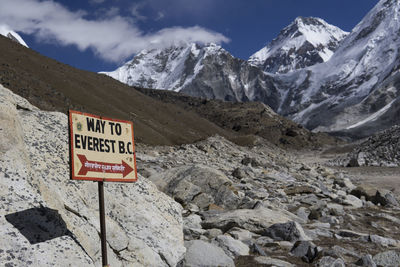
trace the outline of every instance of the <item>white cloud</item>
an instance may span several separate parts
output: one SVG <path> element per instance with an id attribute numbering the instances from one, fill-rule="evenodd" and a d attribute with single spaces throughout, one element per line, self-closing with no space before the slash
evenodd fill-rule
<path id="1" fill-rule="evenodd" d="M 155 47 L 165 47 L 178 42 L 197 42 L 204 43 L 213 42 L 217 43 L 226 42 L 230 42 L 228 38 L 221 34 L 198 26 L 184 28 L 178 27 L 166 28 L 156 32 L 150 33 L 143 33 L 130 19 L 116 15 L 95 20 L 90 20 L 86 18 L 86 13 L 82 11 L 72 12 L 60 4 L 52 1 L 28 0 L 18 0 L 8 1 L 0 0 L 0 23 L 6 23 L 15 30 L 28 34 L 33 34 L 42 42 L 56 42 L 62 45 L 75 45 L 81 50 L 92 49 L 97 55 L 105 60 L 113 62 L 120 62 L 144 49 Z"/>

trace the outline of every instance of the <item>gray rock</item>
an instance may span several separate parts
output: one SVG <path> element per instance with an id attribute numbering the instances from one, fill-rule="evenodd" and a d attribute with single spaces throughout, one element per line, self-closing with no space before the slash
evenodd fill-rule
<path id="1" fill-rule="evenodd" d="M 288 241 L 307 240 L 311 240 L 305 234 L 303 229 L 299 223 L 292 221 L 291 221 L 284 223 L 280 223 L 274 224 L 269 227 L 262 232 L 262 235 L 268 236 L 278 241 Z"/>
<path id="2" fill-rule="evenodd" d="M 221 172 L 210 167 L 199 165 L 193 165 L 191 166 L 185 166 L 171 169 L 161 174 L 155 176 L 151 176 L 150 179 L 156 184 L 159 189 L 173 197 L 178 201 L 186 205 L 190 203 L 193 203 L 203 209 L 207 208 L 209 204 L 216 204 L 220 206 L 225 206 L 231 208 L 235 208 L 240 201 L 240 199 L 231 186 L 232 182 Z"/>
<path id="3" fill-rule="evenodd" d="M 280 210 L 274 210 L 265 208 L 261 208 L 256 210 L 250 209 L 244 209 L 229 211 L 221 213 L 216 216 L 213 214 L 204 213 L 205 217 L 202 223 L 203 228 L 208 229 L 212 228 L 216 228 L 220 229 L 224 232 L 228 231 L 234 227 L 239 227 L 248 230 L 252 232 L 259 233 L 263 231 L 270 226 L 275 223 L 286 222 L 290 220 L 288 213 Z"/>
<path id="4" fill-rule="evenodd" d="M 247 230 L 235 227 L 235 228 L 230 229 L 228 233 L 234 238 L 241 241 L 246 241 L 250 240 L 255 237 L 260 235 L 258 235 L 253 233 Z"/>
<path id="5" fill-rule="evenodd" d="M 362 200 L 352 195 L 345 195 L 347 196 L 343 199 L 342 203 L 346 205 L 352 206 L 354 208 L 360 208 L 364 205 L 363 204 Z"/>
<path id="6" fill-rule="evenodd" d="M 204 235 L 206 235 L 206 230 L 202 229 L 194 228 L 184 228 L 183 232 L 184 234 L 184 239 L 187 240 L 202 239 L 200 238 Z"/>
<path id="7" fill-rule="evenodd" d="M 333 215 L 337 216 L 339 215 L 343 215 L 344 213 L 344 209 L 342 205 L 334 203 L 330 203 L 328 204 L 327 205 L 327 209 L 328 209 L 330 214 Z"/>
<path id="8" fill-rule="evenodd" d="M 246 157 L 242 159 L 241 163 L 244 165 L 248 166 L 257 167 L 261 166 L 261 164 L 257 159 L 246 156 Z"/>
<path id="9" fill-rule="evenodd" d="M 223 249 L 213 244 L 206 242 L 202 240 L 194 240 L 192 241 L 185 242 L 185 246 L 187 250 L 185 257 L 185 266 L 190 267 L 205 267 L 203 266 L 217 267 L 221 266 L 226 267 L 234 267 L 234 261 L 224 253 Z"/>
<path id="10" fill-rule="evenodd" d="M 359 186 L 351 191 L 351 194 L 361 198 L 363 195 L 367 201 L 370 201 L 376 205 L 380 204 L 381 205 L 383 206 L 388 205 L 395 206 L 399 206 L 399 204 L 397 200 L 391 191 L 382 189 L 377 190 L 377 189 L 367 185 L 361 185 L 363 186 Z"/>
<path id="11" fill-rule="evenodd" d="M 369 236 L 366 234 L 357 232 L 349 230 L 339 230 L 337 234 L 342 237 L 353 238 L 357 238 Z"/>
<path id="12" fill-rule="evenodd" d="M 207 231 L 206 229 L 205 236 L 206 236 L 210 239 L 212 239 L 218 236 L 223 234 L 223 232 L 219 229 L 208 229 Z"/>
<path id="13" fill-rule="evenodd" d="M 245 178 L 246 176 L 245 172 L 241 169 L 239 168 L 235 168 L 233 172 L 232 171 L 232 176 L 236 178 L 241 179 Z"/>
<path id="14" fill-rule="evenodd" d="M 316 257 L 318 253 L 318 249 L 316 245 L 309 241 L 297 241 L 293 246 L 291 250 L 290 251 L 291 254 L 302 259 L 304 262 L 308 263 L 312 263 L 313 261 Z"/>
<path id="15" fill-rule="evenodd" d="M 370 235 L 369 238 L 369 240 L 373 243 L 386 247 L 390 247 L 388 246 L 395 247 L 400 247 L 400 241 L 391 238 L 387 238 L 376 235 Z"/>
<path id="16" fill-rule="evenodd" d="M 400 260 L 400 253 L 399 251 L 389 250 L 391 251 L 387 251 L 379 253 L 374 256 L 373 255 L 373 260 L 376 264 L 378 266 L 391 267 L 395 267 L 399 266 Z"/>
<path id="17" fill-rule="evenodd" d="M 260 246 L 256 243 L 252 243 L 250 247 L 250 252 L 253 254 L 263 256 L 267 256 L 267 253 L 263 250 L 261 246 Z"/>
<path id="18" fill-rule="evenodd" d="M 185 228 L 194 228 L 201 229 L 201 223 L 202 221 L 200 216 L 196 214 L 190 214 L 189 216 L 185 217 L 183 217 L 183 223 Z"/>
<path id="19" fill-rule="evenodd" d="M 391 206 L 399 206 L 399 203 L 391 191 L 382 189 L 378 189 L 375 196 L 371 201 L 375 204 L 379 204 L 378 203 L 384 206 L 390 205 Z"/>
<path id="20" fill-rule="evenodd" d="M 316 191 L 315 188 L 312 187 L 307 185 L 298 185 L 296 186 L 288 187 L 284 190 L 287 195 L 305 194 L 310 194 L 315 192 Z"/>
<path id="21" fill-rule="evenodd" d="M 308 218 L 310 214 L 310 212 L 307 208 L 303 207 L 301 207 L 296 211 L 296 215 L 301 218 L 305 220 L 306 221 L 308 221 Z"/>
<path id="22" fill-rule="evenodd" d="M 235 239 L 228 235 L 219 235 L 221 236 L 217 236 L 213 242 L 215 244 L 216 244 L 224 250 L 225 254 L 232 258 L 233 259 L 238 256 L 247 255 L 249 255 L 249 250 L 250 252 L 249 246 L 240 241 Z"/>
<path id="23" fill-rule="evenodd" d="M 294 267 L 294 265 L 285 261 L 265 256 L 259 256 L 261 257 L 256 257 L 255 260 L 256 263 L 261 265 L 268 266 L 286 267 Z"/>
<path id="24" fill-rule="evenodd" d="M 276 243 L 275 240 L 269 237 L 265 236 L 260 236 L 262 237 L 257 238 L 255 242 L 257 244 L 261 246 L 262 247 L 266 247 L 271 244 L 274 243 L 274 244 Z"/>
<path id="25" fill-rule="evenodd" d="M 320 267 L 344 267 L 346 266 L 344 261 L 340 258 L 335 258 L 328 256 L 324 256 L 318 261 L 317 266 Z"/>
<path id="26" fill-rule="evenodd" d="M 367 255 L 363 255 L 355 264 L 358 266 L 372 267 L 376 267 L 377 266 L 375 262 L 373 260 L 372 256 L 369 254 L 365 254 Z"/>

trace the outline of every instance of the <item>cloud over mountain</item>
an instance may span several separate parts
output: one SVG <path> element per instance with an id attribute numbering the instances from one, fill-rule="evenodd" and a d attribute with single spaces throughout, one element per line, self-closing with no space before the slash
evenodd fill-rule
<path id="1" fill-rule="evenodd" d="M 16 31 L 34 35 L 39 42 L 54 42 L 64 46 L 73 45 L 77 47 L 81 50 L 92 49 L 97 56 L 111 62 L 120 62 L 140 51 L 146 48 L 163 48 L 175 43 L 182 43 L 193 42 L 206 43 L 213 42 L 217 43 L 226 42 L 230 42 L 228 38 L 221 34 L 204 28 L 199 26 L 185 27 L 171 27 L 148 33 L 143 32 L 135 23 L 133 19 L 116 14 L 98 19 L 91 19 L 86 12 L 80 10 L 76 11 L 71 11 L 61 4 L 51 1 L 27 0 L 15 0 L 13 1 L 0 1 L 0 23 L 5 22 Z"/>

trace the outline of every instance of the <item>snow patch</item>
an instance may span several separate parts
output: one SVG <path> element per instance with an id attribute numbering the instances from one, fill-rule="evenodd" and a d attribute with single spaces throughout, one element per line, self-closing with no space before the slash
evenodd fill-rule
<path id="1" fill-rule="evenodd" d="M 391 108 L 392 104 L 396 101 L 394 100 L 391 101 L 391 102 L 378 111 L 369 116 L 365 119 L 357 123 L 347 127 L 346 129 L 348 130 L 354 128 L 358 127 L 369 122 L 375 121 L 387 111 Z"/>

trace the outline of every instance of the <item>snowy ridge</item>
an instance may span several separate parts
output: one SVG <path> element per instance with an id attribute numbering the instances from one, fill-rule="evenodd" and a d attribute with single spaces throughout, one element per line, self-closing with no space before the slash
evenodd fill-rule
<path id="1" fill-rule="evenodd" d="M 254 65 L 263 68 L 266 72 L 280 73 L 284 73 L 309 66 L 319 63 L 328 61 L 333 54 L 339 43 L 348 33 L 343 31 L 337 27 L 331 25 L 319 18 L 307 18 L 299 17 L 292 23 L 283 29 L 277 38 L 249 58 L 249 62 Z"/>
<path id="2" fill-rule="evenodd" d="M 12 30 L 6 25 L 0 25 L 0 34 L 11 39 L 19 43 L 24 46 L 29 48 L 28 46 L 19 34 Z"/>
<path id="3" fill-rule="evenodd" d="M 400 29 L 400 2 L 396 0 L 382 0 L 374 7 L 343 41 L 329 61 L 300 71 L 309 75 L 296 75 L 304 79 L 291 86 L 288 99 L 282 101 L 287 103 L 295 99 L 291 109 L 287 105 L 282 108 L 284 114 L 291 113 L 290 117 L 309 128 L 328 131 L 352 130 L 360 126 L 373 122 L 377 115 L 381 115 L 393 108 L 391 104 L 398 94 L 398 87 L 393 86 L 400 65 L 399 54 L 400 39 L 398 33 Z M 393 88 L 391 92 L 386 88 Z M 361 125 L 360 120 L 365 121 Z"/>
<path id="4" fill-rule="evenodd" d="M 149 51 L 145 50 L 136 55 L 133 59 L 116 70 L 111 72 L 101 72 L 131 86 L 178 91 L 179 91 L 191 82 L 197 75 L 202 68 L 202 61 L 208 56 L 227 52 L 218 45 L 212 43 L 202 47 L 198 44 L 190 43 L 192 44 L 182 44 L 170 47 L 163 50 L 154 49 Z"/>

